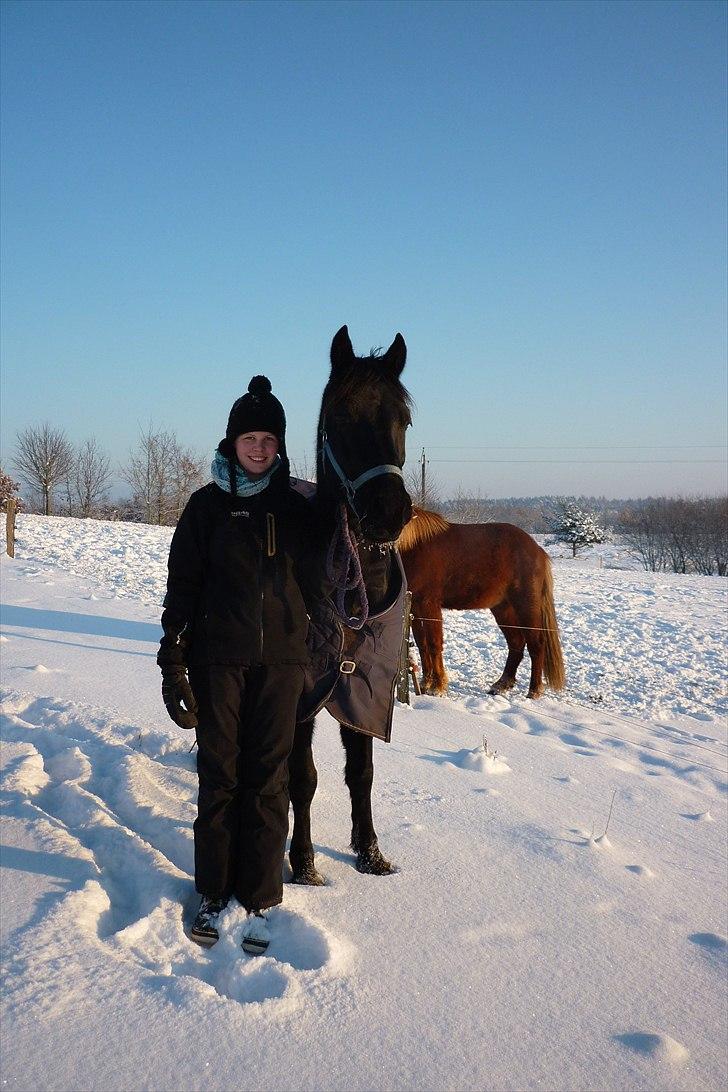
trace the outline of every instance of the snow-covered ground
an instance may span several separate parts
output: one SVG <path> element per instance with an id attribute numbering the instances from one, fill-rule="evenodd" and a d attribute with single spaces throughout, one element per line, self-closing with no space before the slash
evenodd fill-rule
<path id="1" fill-rule="evenodd" d="M 15 560 L 2 558 L 3 806 L 2 915 L 5 979 L 2 1037 L 2 1088 L 32 1090 L 293 1089 L 722 1089 L 728 1084 L 726 978 L 728 965 L 726 659 L 726 580 L 610 568 L 609 554 L 555 560 L 556 598 L 569 677 L 563 696 L 526 701 L 527 666 L 509 699 L 487 697 L 487 684 L 503 669 L 504 643 L 488 612 L 450 613 L 445 622 L 450 699 L 417 698 L 396 710 L 392 745 L 376 745 L 374 807 L 381 846 L 400 870 L 386 879 L 358 875 L 348 849 L 348 805 L 337 726 L 324 714 L 315 739 L 320 781 L 314 808 L 314 837 L 327 886 L 314 890 L 287 885 L 269 956 L 250 959 L 239 950 L 242 910 L 228 908 L 219 945 L 207 952 L 189 943 L 183 929 L 195 902 L 191 878 L 195 780 L 191 738 L 165 718 L 155 658 L 170 530 L 115 523 L 20 516 Z"/>

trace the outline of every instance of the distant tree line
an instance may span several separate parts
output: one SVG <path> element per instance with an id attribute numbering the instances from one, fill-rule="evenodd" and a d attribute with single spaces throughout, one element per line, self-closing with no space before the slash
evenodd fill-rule
<path id="1" fill-rule="evenodd" d="M 451 500 L 441 500 L 438 482 L 430 474 L 424 499 L 420 494 L 421 477 L 410 469 L 406 482 L 415 503 L 439 512 L 455 523 L 511 522 L 532 534 L 549 535 L 572 546 L 572 553 L 614 535 L 648 570 L 728 576 L 728 497 L 661 497 L 627 501 L 600 497 L 540 497 L 492 499 L 460 492 Z M 112 476 L 111 460 L 93 437 L 74 448 L 63 431 L 47 423 L 27 428 L 18 434 L 13 467 L 19 483 L 0 468 L 0 503 L 13 496 L 26 511 L 168 525 L 175 525 L 191 492 L 209 480 L 207 459 L 182 446 L 174 433 L 148 425 L 140 429 L 138 442 L 115 473 L 132 488 L 129 499 L 110 501 L 108 494 Z M 293 471 L 300 477 L 310 478 L 308 465 Z"/>
<path id="2" fill-rule="evenodd" d="M 571 503 L 580 511 L 593 514 L 598 525 L 607 531 L 613 524 L 616 516 L 626 502 L 593 496 L 564 497 L 552 495 L 514 498 L 490 498 L 479 495 L 474 496 L 459 492 L 453 499 L 439 503 L 436 509 L 453 522 L 501 522 L 514 524 L 531 534 L 546 534 L 554 531 L 554 521 L 558 519 L 564 505 Z"/>
<path id="3" fill-rule="evenodd" d="M 21 482 L 14 482 L 0 467 L 0 500 L 16 494 L 23 488 L 22 505 L 29 512 L 172 525 L 176 523 L 191 492 L 207 481 L 206 460 L 179 443 L 174 433 L 149 426 L 141 429 L 136 447 L 131 450 L 126 462 L 116 468 L 116 474 L 131 487 L 131 497 L 121 501 L 110 501 L 109 490 L 113 475 L 111 459 L 93 437 L 76 446 L 69 441 L 64 431 L 46 423 L 26 428 L 17 435 L 12 468 Z"/>
<path id="4" fill-rule="evenodd" d="M 728 575 L 728 497 L 678 497 L 674 498 L 651 498 L 639 504 L 626 503 L 616 522 L 616 529 L 622 539 L 642 562 L 645 569 L 653 571 L 671 571 L 679 573 L 697 572 L 706 575 Z"/>

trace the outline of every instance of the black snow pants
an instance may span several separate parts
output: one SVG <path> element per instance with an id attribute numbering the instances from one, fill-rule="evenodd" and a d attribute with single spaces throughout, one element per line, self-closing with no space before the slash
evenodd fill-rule
<path id="1" fill-rule="evenodd" d="M 232 895 L 248 910 L 266 909 L 283 901 L 282 870 L 288 827 L 288 759 L 293 743 L 296 711 L 305 676 L 300 665 L 248 666 L 218 665 L 190 667 L 190 683 L 199 706 L 197 735 L 198 747 L 198 816 L 194 824 L 195 880 L 197 891 L 202 895 L 226 897 Z"/>

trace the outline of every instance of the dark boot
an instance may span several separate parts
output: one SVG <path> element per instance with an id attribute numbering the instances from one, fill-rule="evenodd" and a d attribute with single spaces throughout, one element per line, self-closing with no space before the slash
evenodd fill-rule
<path id="1" fill-rule="evenodd" d="M 270 933 L 267 915 L 261 911 L 249 912 L 242 939 L 241 946 L 246 953 L 253 955 L 259 955 L 264 954 L 270 943 Z"/>
<path id="2" fill-rule="evenodd" d="M 202 896 L 200 906 L 190 931 L 190 936 L 193 941 L 207 947 L 214 945 L 219 939 L 219 932 L 217 927 L 219 914 L 224 910 L 227 904 L 226 898 Z"/>

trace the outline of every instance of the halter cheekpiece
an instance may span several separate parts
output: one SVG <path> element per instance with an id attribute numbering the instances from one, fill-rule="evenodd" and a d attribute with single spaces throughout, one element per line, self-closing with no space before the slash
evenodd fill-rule
<path id="1" fill-rule="evenodd" d="M 403 471 L 397 464 L 381 464 L 367 470 L 354 479 L 349 479 L 337 461 L 330 446 L 325 429 L 322 433 L 322 468 L 325 469 L 326 460 L 328 461 L 340 480 L 349 502 L 356 512 L 353 502 L 357 490 L 368 481 L 383 474 L 393 474 L 403 479 Z"/>

